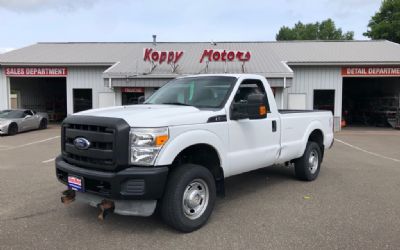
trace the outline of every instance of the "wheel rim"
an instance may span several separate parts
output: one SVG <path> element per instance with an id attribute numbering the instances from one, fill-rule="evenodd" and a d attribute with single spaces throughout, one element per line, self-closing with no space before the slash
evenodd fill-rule
<path id="1" fill-rule="evenodd" d="M 182 206 L 183 206 L 184 215 L 188 218 L 192 220 L 199 218 L 205 211 L 208 205 L 209 199 L 209 189 L 207 184 L 204 180 L 200 179 L 196 179 L 187 185 L 183 194 Z"/>
<path id="2" fill-rule="evenodd" d="M 309 161 L 309 170 L 311 174 L 315 174 L 316 170 L 317 171 L 319 163 L 318 154 L 319 153 L 315 150 L 313 150 L 310 152 Z"/>

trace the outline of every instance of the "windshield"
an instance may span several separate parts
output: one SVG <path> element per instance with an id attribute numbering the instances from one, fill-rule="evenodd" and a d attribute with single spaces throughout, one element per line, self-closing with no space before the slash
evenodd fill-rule
<path id="1" fill-rule="evenodd" d="M 165 104 L 182 105 L 193 106 L 201 108 L 217 108 L 222 107 L 235 83 L 237 79 L 235 77 L 219 76 L 205 76 L 203 77 L 191 77 L 176 79 L 169 82 L 150 97 L 145 103 L 148 104 Z"/>
<path id="2" fill-rule="evenodd" d="M 2 110 L 4 111 L 0 111 L 0 118 L 7 118 L 11 119 L 18 118 L 23 118 L 24 116 L 24 112 L 19 110 Z"/>

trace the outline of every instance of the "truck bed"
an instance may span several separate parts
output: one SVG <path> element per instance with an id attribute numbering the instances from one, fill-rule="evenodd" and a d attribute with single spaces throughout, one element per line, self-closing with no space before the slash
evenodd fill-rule
<path id="1" fill-rule="evenodd" d="M 303 113 L 320 112 L 325 112 L 329 110 L 303 110 L 287 109 L 280 109 L 277 111 L 281 114 L 286 114 L 299 113 Z"/>
<path id="2" fill-rule="evenodd" d="M 280 163 L 300 157 L 303 153 L 307 142 L 310 127 L 319 127 L 324 136 L 324 143 L 325 147 L 328 147 L 330 143 L 332 135 L 332 129 L 330 125 L 332 116 L 331 111 L 317 110 L 289 110 L 286 109 L 277 111 L 281 114 L 281 148 Z"/>

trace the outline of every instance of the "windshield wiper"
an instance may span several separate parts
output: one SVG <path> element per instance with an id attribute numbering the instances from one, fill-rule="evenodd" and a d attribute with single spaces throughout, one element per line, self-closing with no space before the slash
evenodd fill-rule
<path id="1" fill-rule="evenodd" d="M 164 102 L 166 103 L 162 103 L 160 104 L 175 105 L 188 106 L 192 106 L 192 105 L 184 103 L 176 102 Z"/>

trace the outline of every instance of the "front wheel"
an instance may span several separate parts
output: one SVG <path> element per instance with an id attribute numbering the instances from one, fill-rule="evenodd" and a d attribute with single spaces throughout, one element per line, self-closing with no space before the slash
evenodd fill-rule
<path id="1" fill-rule="evenodd" d="M 202 166 L 193 164 L 184 164 L 174 169 L 173 169 L 168 181 L 164 195 L 161 202 L 161 215 L 166 224 L 182 232 L 191 232 L 196 230 L 203 226 L 207 221 L 211 214 L 215 203 L 216 195 L 216 189 L 214 177 L 208 169 Z"/>
<path id="2" fill-rule="evenodd" d="M 14 135 L 18 133 L 18 125 L 15 123 L 11 123 L 9 126 L 8 131 L 8 135 Z"/>
<path id="3" fill-rule="evenodd" d="M 320 146 L 315 142 L 309 141 L 307 144 L 305 151 L 302 157 L 296 160 L 295 163 L 295 173 L 297 178 L 304 181 L 311 181 L 315 180 L 318 176 L 319 173 L 322 160 L 322 155 Z"/>

